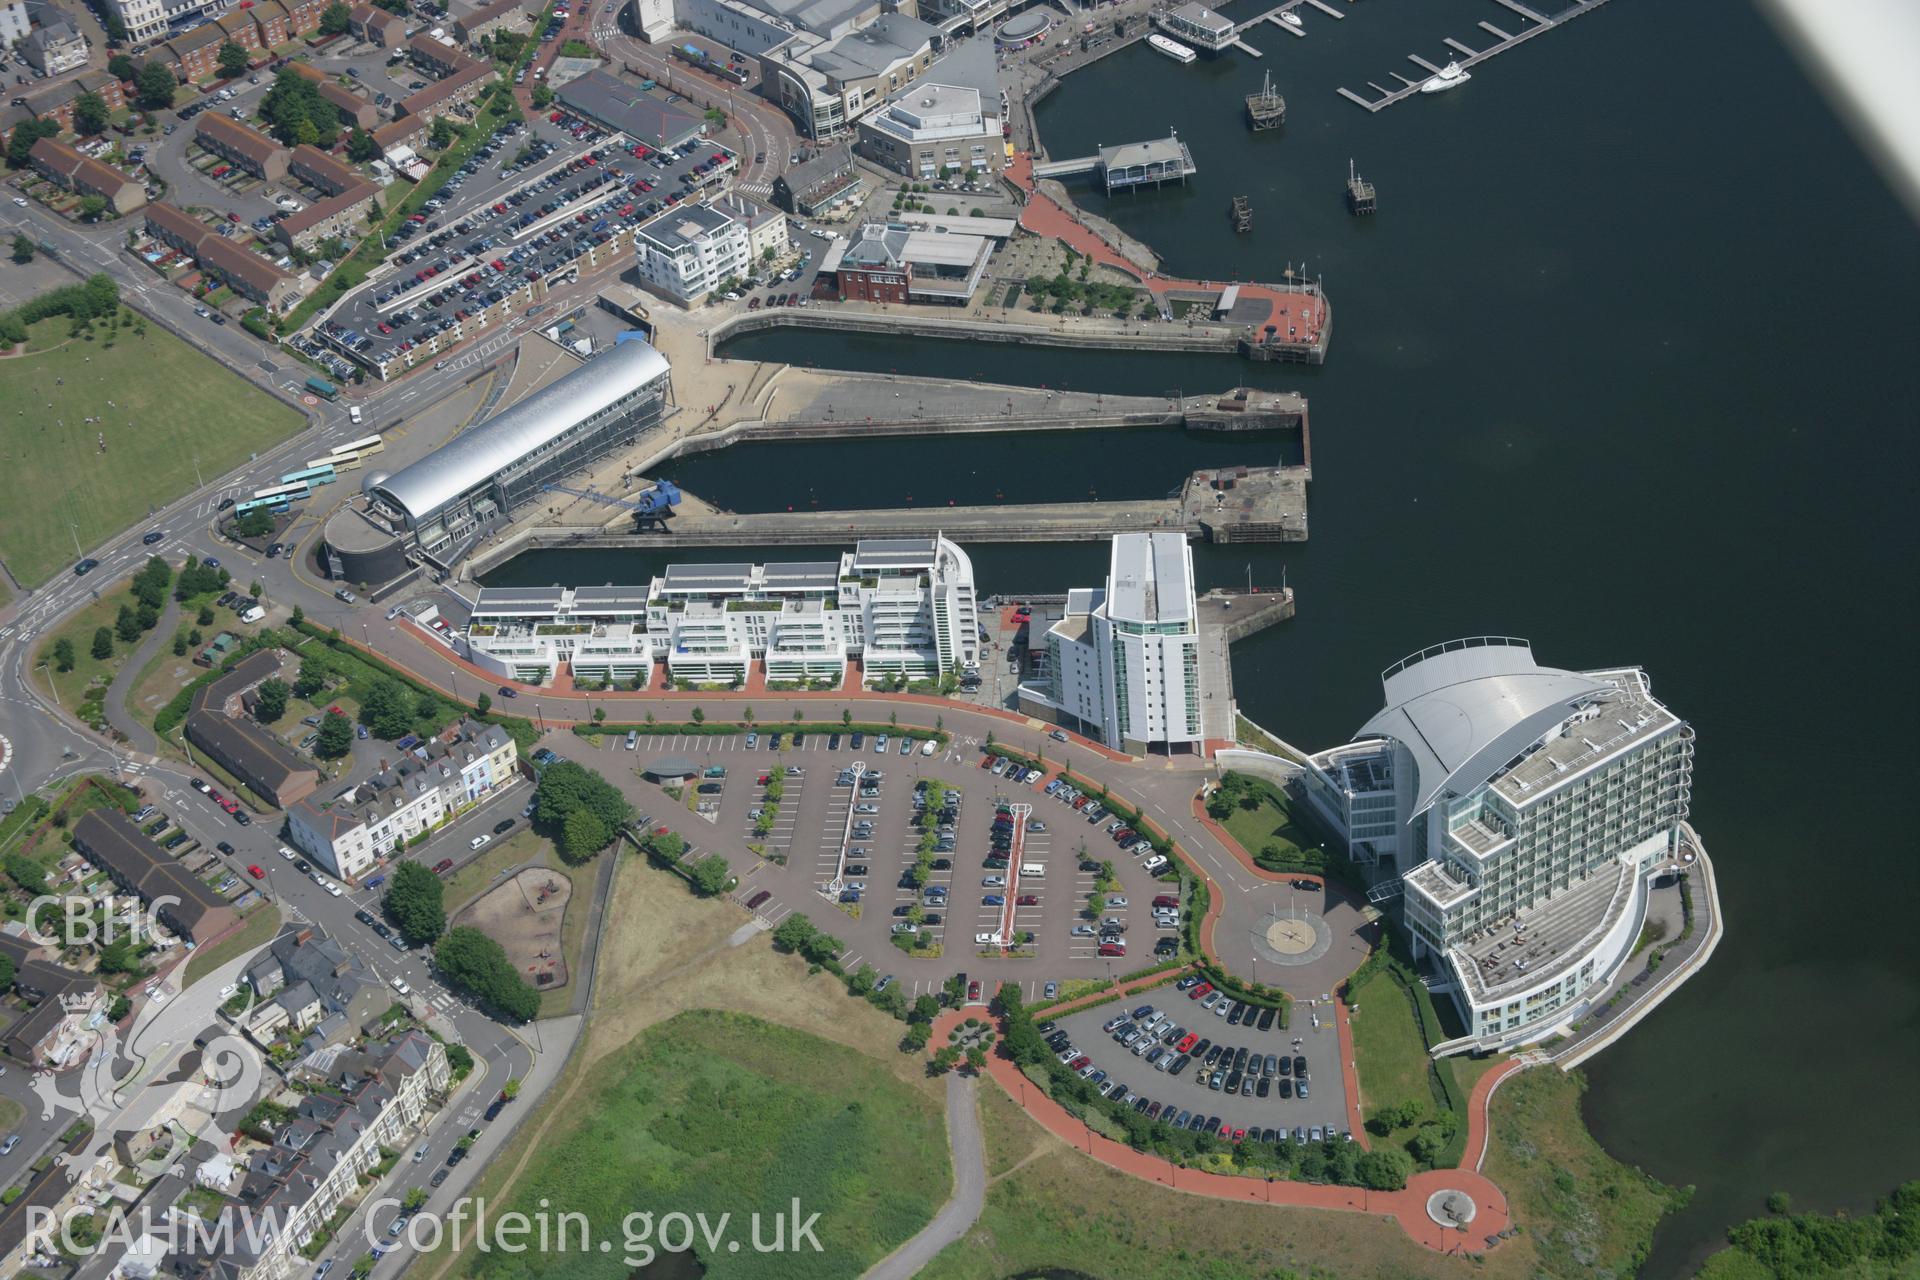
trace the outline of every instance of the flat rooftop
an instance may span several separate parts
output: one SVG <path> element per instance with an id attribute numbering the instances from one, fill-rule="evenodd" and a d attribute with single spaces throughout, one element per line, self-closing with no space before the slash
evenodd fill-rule
<path id="1" fill-rule="evenodd" d="M 1627 908 L 1632 898 L 1635 869 L 1623 864 L 1608 864 L 1596 873 L 1563 889 L 1545 902 L 1486 930 L 1451 951 L 1470 996 L 1477 1003 L 1491 1002 L 1549 980 L 1586 958 L 1593 942 Z"/>
<path id="2" fill-rule="evenodd" d="M 1505 799 L 1518 804 L 1543 794 L 1560 781 L 1570 779 L 1608 756 L 1668 731 L 1680 723 L 1676 716 L 1652 697 L 1644 672 L 1636 669 L 1581 673 L 1612 686 L 1616 693 L 1606 696 L 1597 717 L 1568 728 L 1564 734 L 1545 743 L 1493 780 L 1492 785 Z"/>
<path id="3" fill-rule="evenodd" d="M 1110 169 L 1150 165 L 1179 166 L 1186 164 L 1187 154 L 1186 149 L 1176 136 L 1163 139 L 1158 139 L 1100 147 L 1099 154 L 1103 165 Z"/>

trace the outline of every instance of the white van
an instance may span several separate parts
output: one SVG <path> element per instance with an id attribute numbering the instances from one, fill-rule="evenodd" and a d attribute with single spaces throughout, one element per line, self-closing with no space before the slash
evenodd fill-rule
<path id="1" fill-rule="evenodd" d="M 250 624 L 260 621 L 265 615 L 264 609 L 257 604 L 248 608 L 239 615 L 239 621 Z"/>
<path id="2" fill-rule="evenodd" d="M 1041 863 L 1028 863 L 1021 866 L 1020 873 L 1021 878 L 1044 878 L 1046 871 L 1045 865 Z"/>
<path id="3" fill-rule="evenodd" d="M 356 425 L 363 423 L 363 415 L 360 406 L 353 405 L 349 407 L 350 422 Z"/>
<path id="4" fill-rule="evenodd" d="M 637 750 L 637 731 L 633 730 L 629 730 L 626 736 L 626 750 Z"/>

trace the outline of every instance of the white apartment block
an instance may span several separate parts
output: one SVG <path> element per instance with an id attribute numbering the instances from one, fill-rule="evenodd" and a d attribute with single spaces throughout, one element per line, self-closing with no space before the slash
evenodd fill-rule
<path id="1" fill-rule="evenodd" d="M 409 749 L 390 768 L 385 760 L 374 774 L 329 796 L 317 792 L 295 803 L 287 812 L 289 836 L 293 843 L 343 881 L 357 881 L 380 861 L 401 851 L 407 842 L 517 779 L 514 739 L 499 727 L 464 720 L 436 738 Z"/>
<path id="2" fill-rule="evenodd" d="M 1313 756 L 1301 781 L 1307 798 L 1346 840 L 1351 856 L 1363 866 L 1398 872 L 1414 954 L 1444 971 L 1434 990 L 1451 993 L 1475 1042 L 1496 1048 L 1552 1035 L 1584 1012 L 1583 994 L 1613 979 L 1642 931 L 1650 882 L 1683 866 L 1695 733 L 1652 696 L 1645 672 L 1634 668 L 1574 672 L 1538 666 L 1524 640 L 1483 636 L 1414 654 L 1382 675 L 1386 704 L 1351 744 Z"/>
<path id="3" fill-rule="evenodd" d="M 723 203 L 684 204 L 670 208 L 642 226 L 635 233 L 636 265 L 642 280 L 657 291 L 685 305 L 691 305 L 728 280 L 746 274 L 752 265 L 752 239 L 747 219 L 728 212 Z"/>
<path id="4" fill-rule="evenodd" d="M 0 0 L 0 47 L 10 48 L 18 41 L 26 40 L 31 28 L 31 21 L 26 0 Z"/>
<path id="5" fill-rule="evenodd" d="M 228 7 L 227 0 L 106 0 L 126 28 L 129 41 L 136 44 L 166 37 L 185 29 L 189 25 L 187 20 L 197 15 L 216 16 Z"/>
<path id="6" fill-rule="evenodd" d="M 1069 719 L 1113 748 L 1139 754 L 1201 751 L 1203 743 L 1203 691 L 1200 674 L 1198 616 L 1190 547 L 1178 532 L 1118 534 L 1112 541 L 1106 586 L 1070 591 L 1065 614 L 1034 647 L 1041 649 L 1039 677 L 1019 690 L 1023 701 Z"/>
<path id="7" fill-rule="evenodd" d="M 544 683 L 565 663 L 577 680 L 646 684 L 661 664 L 673 681 L 695 684 L 745 682 L 755 662 L 763 663 L 768 681 L 843 681 L 851 661 L 860 660 L 865 678 L 930 679 L 979 664 L 979 627 L 971 563 L 963 550 L 943 537 L 864 540 L 833 562 L 672 565 L 645 587 L 484 588 L 474 602 L 465 638 L 470 660 L 493 673 L 523 682 Z"/>

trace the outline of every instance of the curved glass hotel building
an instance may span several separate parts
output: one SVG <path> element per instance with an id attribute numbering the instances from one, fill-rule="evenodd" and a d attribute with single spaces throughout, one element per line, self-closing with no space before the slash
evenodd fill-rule
<path id="1" fill-rule="evenodd" d="M 1467 1047 L 1502 1047 L 1550 1035 L 1586 1010 L 1583 995 L 1610 982 L 1629 957 L 1645 920 L 1650 883 L 1685 859 L 1694 731 L 1652 696 L 1646 672 L 1634 667 L 1577 672 L 1539 666 L 1524 640 L 1484 637 L 1452 642 L 1411 656 L 1382 673 L 1385 704 L 1350 744 L 1311 756 L 1301 780 L 1308 800 L 1343 835 L 1352 859 L 1402 889 L 1404 921 L 1416 956 L 1441 972 L 1433 989 L 1452 995 L 1468 1027 Z"/>

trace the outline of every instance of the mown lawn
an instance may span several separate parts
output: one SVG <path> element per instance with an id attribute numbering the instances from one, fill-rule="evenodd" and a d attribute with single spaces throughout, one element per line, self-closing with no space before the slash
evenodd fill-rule
<path id="1" fill-rule="evenodd" d="M 483 1277 L 627 1277 L 635 1269 L 622 1259 L 623 1224 L 631 1214 L 705 1213 L 710 1224 L 729 1212 L 728 1233 L 741 1247 L 694 1245 L 708 1277 L 855 1277 L 925 1225 L 950 1192 L 952 1181 L 941 1112 L 929 1097 L 900 1081 L 884 1064 L 831 1041 L 735 1013 L 696 1009 L 656 1026 L 600 1062 L 568 1114 L 547 1136 L 501 1210 L 538 1214 L 544 1197 L 549 1214 L 585 1213 L 593 1238 L 616 1242 L 609 1253 L 572 1251 L 520 1257 L 468 1251 L 461 1274 Z M 750 1219 L 760 1214 L 762 1240 L 771 1241 L 775 1214 L 788 1214 L 797 1198 L 803 1219 L 818 1212 L 814 1230 L 823 1251 L 755 1252 Z"/>
<path id="2" fill-rule="evenodd" d="M 1322 848 L 1327 839 L 1308 817 L 1296 816 L 1291 799 L 1263 780 L 1252 778 L 1249 796 L 1259 802 L 1251 809 L 1236 804 L 1222 824 L 1242 847 L 1262 864 L 1282 867 L 1317 868 L 1323 860 Z"/>
<path id="3" fill-rule="evenodd" d="M 1428 1080 L 1430 1060 L 1409 997 L 1389 975 L 1376 975 L 1351 997 L 1351 1022 L 1356 1063 L 1363 1102 L 1362 1115 L 1370 1118 L 1377 1108 L 1418 1100 L 1431 1114 L 1437 1109 Z"/>
<path id="4" fill-rule="evenodd" d="M 36 585 L 72 567 L 75 541 L 90 548 L 145 518 L 146 514 L 197 487 L 195 464 L 208 480 L 301 429 L 303 416 L 155 325 L 110 330 L 96 322 L 92 338 L 69 338 L 69 320 L 57 317 L 32 326 L 29 355 L 0 362 L 0 466 L 9 476 L 8 501 L 0 506 L 0 553 L 20 582 Z"/>

